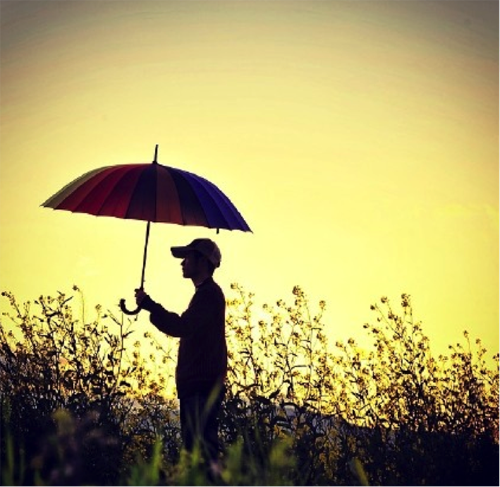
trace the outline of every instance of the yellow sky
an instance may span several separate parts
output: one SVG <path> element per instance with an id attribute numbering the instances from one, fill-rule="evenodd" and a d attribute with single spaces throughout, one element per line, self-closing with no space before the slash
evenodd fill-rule
<path id="1" fill-rule="evenodd" d="M 362 324 L 373 317 L 368 306 L 384 294 L 397 303 L 402 292 L 412 294 L 417 318 L 422 320 L 436 352 L 459 340 L 464 329 L 483 339 L 492 354 L 498 350 L 498 2 L 490 1 L 210 1 L 0 1 L 1 10 L 0 271 L 1 286 L 24 299 L 71 289 L 74 282 L 82 288 L 89 304 L 112 306 L 123 296 L 132 302 L 133 290 L 139 284 L 145 223 L 51 211 L 39 205 L 63 186 L 86 171 L 108 165 L 152 161 L 155 144 L 159 144 L 159 162 L 193 172 L 214 182 L 237 206 L 255 233 L 250 234 L 157 224 L 152 227 L 145 287 L 152 297 L 181 312 L 192 294 L 192 284 L 182 280 L 178 261 L 171 258 L 168 249 L 202 235 L 216 239 L 223 252 L 223 264 L 215 276 L 230 296 L 230 282 L 239 282 L 264 302 L 290 296 L 293 285 L 300 284 L 313 301 L 327 300 L 326 323 L 330 340 L 363 337 Z"/>

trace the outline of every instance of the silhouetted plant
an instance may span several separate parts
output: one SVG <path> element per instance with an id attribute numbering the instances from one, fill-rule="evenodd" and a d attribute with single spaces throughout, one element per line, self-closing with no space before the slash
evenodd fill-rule
<path id="1" fill-rule="evenodd" d="M 410 295 L 401 295 L 401 311 L 396 312 L 385 297 L 371 307 L 375 314 L 374 324 L 363 325 L 374 341 L 371 350 L 361 349 L 352 338 L 329 349 L 322 320 L 326 304 L 321 300 L 314 311 L 301 287 L 294 287 L 290 304 L 283 300 L 256 309 L 254 295 L 233 284 L 233 297 L 228 299 L 227 334 L 229 352 L 228 391 L 223 405 L 220 436 L 225 451 L 221 481 L 234 485 L 323 485 L 368 484 L 498 485 L 498 354 L 494 371 L 486 365 L 486 352 L 479 339 L 472 342 L 464 331 L 465 343 L 450 346 L 450 354 L 434 357 L 421 323 L 414 319 Z M 71 298 L 62 293 L 20 305 L 11 293 L 3 293 L 12 310 L 3 314 L 0 324 L 0 398 L 2 427 L 1 450 L 3 483 L 186 484 L 210 484 L 196 457 L 181 451 L 178 411 L 173 385 L 177 340 L 157 333 L 151 325 L 139 334 L 138 323 L 97 307 L 89 321 L 81 294 L 75 286 L 74 292 L 81 297 L 81 312 L 76 316 Z"/>
<path id="2" fill-rule="evenodd" d="M 161 378 L 156 378 L 139 354 L 132 360 L 124 360 L 132 332 L 130 321 L 126 323 L 110 314 L 104 315 L 100 306 L 96 306 L 94 320 L 86 320 L 83 299 L 81 305 L 81 316 L 77 317 L 69 303 L 73 299 L 60 292 L 57 297 L 41 296 L 37 300 L 20 305 L 12 294 L 4 292 L 3 296 L 9 300 L 12 311 L 4 313 L 0 328 L 0 392 L 3 425 L 9 432 L 10 441 L 17 445 L 20 457 L 24 458 L 32 479 L 38 469 L 33 459 L 40 458 L 40 451 L 46 449 L 47 437 L 58 439 L 59 426 L 57 412 L 64 411 L 78 422 L 88 423 L 88 418 L 92 418 L 93 430 L 79 430 L 81 434 L 75 439 L 82 448 L 78 449 L 79 461 L 85 464 L 74 471 L 91 473 L 94 477 L 87 478 L 87 482 L 112 484 L 119 476 L 121 467 L 128 467 L 128 462 L 139 449 L 145 454 L 155 441 L 158 423 L 162 423 L 162 435 L 168 443 L 175 420 L 172 415 L 164 414 L 165 405 L 171 403 L 159 394 Z M 88 439 L 89 435 L 94 437 L 97 431 L 102 435 L 114 439 L 113 448 L 104 452 Z M 2 437 L 2 461 L 7 453 L 6 440 Z M 107 460 L 109 465 L 104 469 L 95 468 Z M 101 477 L 101 470 L 107 471 L 106 478 Z"/>
<path id="3" fill-rule="evenodd" d="M 372 337 L 375 351 L 362 351 L 351 338 L 346 344 L 336 343 L 340 353 L 336 356 L 335 379 L 338 389 L 340 407 L 337 414 L 349 425 L 356 425 L 364 431 L 363 435 L 358 434 L 351 450 L 362 458 L 372 482 L 383 484 L 404 484 L 409 482 L 422 484 L 491 483 L 498 479 L 498 370 L 489 370 L 485 363 L 485 350 L 478 339 L 476 356 L 471 349 L 467 332 L 463 333 L 467 342 L 467 349 L 458 343 L 450 357 L 440 356 L 436 360 L 431 353 L 428 337 L 423 334 L 421 323 L 414 320 L 410 296 L 404 293 L 401 297 L 402 313 L 396 314 L 387 298 L 381 298 L 381 303 L 371 307 L 377 314 L 376 324 L 364 324 L 365 328 Z"/>
<path id="4" fill-rule="evenodd" d="M 257 445 L 266 453 L 275 438 L 292 435 L 294 442 L 293 450 L 303 473 L 294 480 L 305 483 L 348 483 L 352 481 L 350 464 L 358 457 L 366 469 L 365 473 L 372 483 L 381 484 L 434 483 L 495 483 L 498 477 L 498 370 L 489 370 L 485 363 L 485 350 L 478 339 L 476 355 L 472 350 L 466 333 L 466 348 L 459 344 L 452 348 L 451 356 L 434 357 L 420 322 L 414 320 L 410 296 L 404 293 L 401 298 L 401 313 L 396 315 L 387 297 L 371 307 L 377 314 L 375 325 L 365 324 L 365 328 L 373 338 L 374 350 L 362 350 L 352 338 L 345 343 L 336 342 L 338 353 L 328 351 L 321 320 L 325 302 L 319 302 L 319 312 L 312 318 L 307 298 L 299 287 L 293 288 L 294 302 L 289 306 L 282 300 L 257 312 L 253 308 L 253 295 L 235 284 L 236 298 L 230 302 L 229 324 L 231 349 L 230 390 L 224 421 L 228 440 L 244 435 L 248 445 Z"/>

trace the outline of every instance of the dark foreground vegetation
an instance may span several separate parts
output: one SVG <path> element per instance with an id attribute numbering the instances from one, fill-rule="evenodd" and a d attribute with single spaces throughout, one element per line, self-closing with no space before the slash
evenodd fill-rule
<path id="1" fill-rule="evenodd" d="M 471 341 L 466 331 L 461 343 L 449 347 L 449 355 L 434 357 L 420 323 L 414 320 L 410 296 L 403 295 L 397 312 L 385 297 L 373 307 L 375 323 L 363 325 L 373 341 L 371 350 L 361 350 L 352 339 L 329 348 L 321 319 L 326 303 L 320 302 L 314 312 L 302 290 L 296 286 L 290 304 L 282 301 L 256 309 L 251 294 L 234 285 L 228 305 L 227 331 L 230 354 L 228 393 L 223 408 L 221 435 L 223 446 L 221 485 L 498 485 L 498 407 L 499 393 L 498 354 L 493 370 L 486 365 L 486 352 L 479 339 Z M 135 322 L 97 307 L 87 317 L 80 292 L 75 286 L 73 295 L 42 296 L 33 302 L 19 303 L 9 292 L 2 295 L 9 310 L 2 315 L 0 333 L 1 472 L 3 485 L 210 485 L 196 459 L 180 450 L 178 411 L 173 388 L 176 341 L 156 334 L 145 315 Z"/>

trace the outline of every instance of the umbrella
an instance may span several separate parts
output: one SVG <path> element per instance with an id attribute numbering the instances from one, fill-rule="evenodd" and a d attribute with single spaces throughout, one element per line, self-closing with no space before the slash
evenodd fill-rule
<path id="1" fill-rule="evenodd" d="M 157 162 L 158 145 L 156 145 L 153 163 L 127 164 L 104 167 L 87 172 L 67 185 L 43 203 L 44 207 L 99 216 L 109 216 L 124 219 L 142 220 L 147 221 L 140 288 L 144 286 L 147 252 L 151 222 L 162 222 L 183 225 L 199 226 L 217 229 L 252 231 L 239 212 L 229 199 L 216 185 L 201 177 L 186 171 L 162 165 Z M 140 307 L 133 311 L 128 311 L 122 298 L 119 305 L 125 314 L 138 314 Z"/>

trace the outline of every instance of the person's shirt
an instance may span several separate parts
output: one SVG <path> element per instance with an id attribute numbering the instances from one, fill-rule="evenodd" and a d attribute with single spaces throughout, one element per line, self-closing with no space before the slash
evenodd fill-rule
<path id="1" fill-rule="evenodd" d="M 225 379 L 227 368 L 227 351 L 225 333 L 225 297 L 220 287 L 214 282 L 213 278 L 208 278 L 196 288 L 196 291 L 186 311 L 180 315 L 167 310 L 147 297 L 143 300 L 142 307 L 150 312 L 150 321 L 161 331 L 169 335 L 180 338 L 176 376 L 176 381 L 178 396 L 182 398 L 198 393 L 209 393 L 216 386 L 220 387 Z"/>

